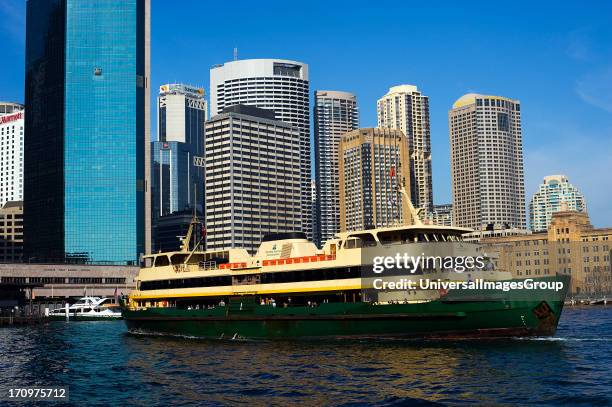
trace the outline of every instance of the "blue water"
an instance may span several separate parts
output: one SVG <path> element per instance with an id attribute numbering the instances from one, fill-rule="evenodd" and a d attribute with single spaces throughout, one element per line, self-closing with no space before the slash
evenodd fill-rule
<path id="1" fill-rule="evenodd" d="M 123 322 L 53 322 L 45 326 L 0 328 L 0 391 L 9 386 L 69 386 L 70 405 L 162 405 L 372 405 L 563 405 L 612 406 L 612 306 L 565 308 L 556 338 L 477 341 L 335 341 L 296 342 L 240 341 L 137 336 L 128 334 Z"/>

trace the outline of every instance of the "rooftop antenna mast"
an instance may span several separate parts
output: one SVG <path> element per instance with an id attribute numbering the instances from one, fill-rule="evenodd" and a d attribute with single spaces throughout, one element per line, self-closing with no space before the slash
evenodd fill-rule
<path id="1" fill-rule="evenodd" d="M 233 60 L 236 61 L 238 60 L 238 48 L 236 47 L 234 47 L 233 52 Z"/>

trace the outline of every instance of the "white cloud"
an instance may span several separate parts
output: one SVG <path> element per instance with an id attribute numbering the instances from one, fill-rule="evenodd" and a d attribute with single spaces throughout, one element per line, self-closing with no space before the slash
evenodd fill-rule
<path id="1" fill-rule="evenodd" d="M 579 97 L 585 102 L 604 110 L 612 113 L 612 67 L 609 67 L 602 70 L 590 73 L 584 76 L 576 82 L 575 89 Z"/>

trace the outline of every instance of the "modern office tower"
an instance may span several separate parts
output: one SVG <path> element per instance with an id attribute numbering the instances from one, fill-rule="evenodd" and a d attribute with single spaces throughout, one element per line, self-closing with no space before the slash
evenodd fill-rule
<path id="1" fill-rule="evenodd" d="M 299 130 L 299 144 L 301 175 L 301 213 L 302 225 L 301 230 L 307 234 L 308 238 L 312 240 L 311 192 L 310 188 L 311 174 L 310 131 L 310 102 L 308 65 L 300 62 L 272 59 L 253 59 L 232 61 L 212 68 L 210 72 L 210 86 L 211 116 L 217 115 L 225 108 L 236 104 L 252 105 L 260 108 L 274 110 L 276 119 L 288 123 Z"/>
<path id="2" fill-rule="evenodd" d="M 319 246 L 334 236 L 340 229 L 340 217 L 338 161 L 338 147 L 342 135 L 359 127 L 359 119 L 356 96 L 350 93 L 337 91 L 315 91 L 314 121 L 315 163 L 315 171 L 318 201 L 315 216 L 318 222 L 318 235 L 321 240 L 316 242 Z"/>
<path id="3" fill-rule="evenodd" d="M 553 175 L 544 177 L 544 181 L 540 185 L 538 190 L 533 196 L 530 202 L 529 208 L 530 214 L 530 226 L 532 231 L 537 232 L 546 231 L 550 224 L 553 213 L 561 211 L 568 211 L 587 212 L 586 203 L 585 199 L 581 192 L 574 186 L 570 184 L 568 178 L 564 175 Z"/>
<path id="4" fill-rule="evenodd" d="M 0 102 L 0 143 L 1 147 L 0 152 L 0 207 L 9 201 L 23 201 L 23 170 L 24 116 L 23 106 L 19 104 Z"/>
<path id="5" fill-rule="evenodd" d="M 429 98 L 421 93 L 415 85 L 398 85 L 390 88 L 388 93 L 378 100 L 377 104 L 378 120 L 378 127 L 392 128 L 401 130 L 406 135 L 410 157 L 411 188 L 410 193 L 413 205 L 418 208 L 424 208 L 429 215 L 433 209 L 432 171 L 431 156 L 429 106 Z"/>
<path id="6" fill-rule="evenodd" d="M 352 131 L 342 136 L 339 148 L 339 184 L 340 206 L 340 231 L 350 231 L 412 223 L 409 207 L 404 204 L 404 199 L 400 191 L 403 187 L 407 194 L 410 189 L 409 156 L 406 138 L 401 130 L 384 128 L 365 128 Z"/>
<path id="7" fill-rule="evenodd" d="M 0 209 L 0 263 L 14 263 L 22 261 L 23 245 L 23 203 L 19 201 L 11 201 L 4 203 Z"/>
<path id="8" fill-rule="evenodd" d="M 149 98 L 149 0 L 107 0 L 94 2 L 75 0 L 29 0 L 27 4 L 26 29 L 25 118 L 24 169 L 24 260 L 32 262 L 55 261 L 126 264 L 137 264 L 140 255 L 150 248 L 150 196 L 148 175 L 150 171 Z"/>
<path id="9" fill-rule="evenodd" d="M 255 254 L 265 234 L 301 231 L 301 205 L 300 130 L 287 123 L 277 120 L 273 111 L 244 105 L 235 105 L 224 109 L 220 114 L 212 117 L 206 124 L 205 158 L 206 200 L 205 208 L 206 244 L 208 250 L 223 250 L 233 248 L 244 248 Z"/>
<path id="10" fill-rule="evenodd" d="M 449 227 L 454 225 L 453 216 L 453 204 L 442 204 L 440 205 L 434 205 L 433 208 L 432 219 L 434 224 L 438 225 L 449 226 Z"/>
<path id="11" fill-rule="evenodd" d="M 207 106 L 204 89 L 182 84 L 170 84 L 161 86 L 158 98 L 158 141 L 152 142 L 152 172 L 151 176 L 153 239 L 153 251 L 168 250 L 178 246 L 179 240 L 174 236 L 175 244 L 168 246 L 168 241 L 162 246 L 157 232 L 159 220 L 163 217 L 181 211 L 203 213 L 204 191 L 204 168 L 195 164 L 204 157 L 204 124 L 207 117 Z M 180 219 L 187 221 L 183 228 L 186 229 L 191 221 L 183 216 L 164 222 L 174 224 Z"/>
<path id="12" fill-rule="evenodd" d="M 478 230 L 491 225 L 501 225 L 505 228 L 526 229 L 523 159 L 521 125 L 520 102 L 509 98 L 474 94 L 470 93 L 463 96 L 454 103 L 449 115 L 452 187 L 454 219 L 457 226 Z"/>

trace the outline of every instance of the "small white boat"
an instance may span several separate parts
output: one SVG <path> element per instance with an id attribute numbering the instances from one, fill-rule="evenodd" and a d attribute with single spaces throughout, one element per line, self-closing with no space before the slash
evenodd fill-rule
<path id="1" fill-rule="evenodd" d="M 55 320 L 64 320 L 68 318 L 70 320 L 87 321 L 121 319 L 122 315 L 120 305 L 112 303 L 111 299 L 106 297 L 97 297 L 87 296 L 82 298 L 67 308 L 60 308 L 49 312 L 49 318 Z"/>

